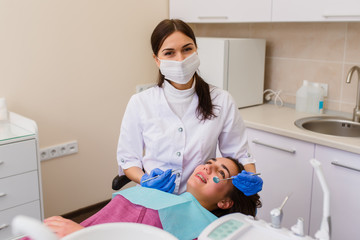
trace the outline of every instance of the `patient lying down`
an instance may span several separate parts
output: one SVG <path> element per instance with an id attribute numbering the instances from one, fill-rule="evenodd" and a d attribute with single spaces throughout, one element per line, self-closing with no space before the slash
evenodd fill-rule
<path id="1" fill-rule="evenodd" d="M 209 160 L 203 165 L 197 166 L 187 183 L 187 192 L 180 195 L 175 195 L 167 193 L 154 189 L 139 187 L 133 187 L 115 193 L 113 199 L 101 210 L 86 220 L 79 224 L 67 219 L 57 216 L 52 217 L 45 219 L 44 223 L 56 233 L 58 237 L 63 237 L 82 228 L 98 224 L 113 222 L 132 222 L 141 223 L 158 227 L 164 229 L 180 239 L 194 239 L 201 233 L 203 229 L 218 217 L 231 213 L 238 212 L 248 215 L 255 216 L 256 208 L 261 206 L 258 194 L 250 196 L 246 196 L 234 186 L 230 180 L 221 181 L 217 184 L 212 180 L 215 175 L 221 179 L 236 175 L 244 169 L 243 166 L 236 161 L 229 158 L 219 158 Z"/>

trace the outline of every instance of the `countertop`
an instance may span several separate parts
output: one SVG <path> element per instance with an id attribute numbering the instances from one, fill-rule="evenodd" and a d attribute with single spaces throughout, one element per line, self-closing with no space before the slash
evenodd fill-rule
<path id="1" fill-rule="evenodd" d="M 239 109 L 241 115 L 247 127 L 264 131 L 280 135 L 305 141 L 330 147 L 359 154 L 360 154 L 360 138 L 352 137 L 341 137 L 317 133 L 298 128 L 294 123 L 299 118 L 314 116 L 314 114 L 302 113 L 295 111 L 295 109 L 288 107 L 281 107 L 271 104 L 264 104 L 257 106 Z"/>

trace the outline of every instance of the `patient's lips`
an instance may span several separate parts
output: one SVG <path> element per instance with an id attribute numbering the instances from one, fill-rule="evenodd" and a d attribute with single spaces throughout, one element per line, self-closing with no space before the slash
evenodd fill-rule
<path id="1" fill-rule="evenodd" d="M 207 183 L 207 179 L 203 173 L 201 172 L 200 172 L 195 175 L 195 176 L 199 178 L 202 182 Z"/>

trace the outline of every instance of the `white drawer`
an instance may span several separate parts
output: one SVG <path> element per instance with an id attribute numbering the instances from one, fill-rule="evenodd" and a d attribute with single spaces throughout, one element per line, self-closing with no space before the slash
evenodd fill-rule
<path id="1" fill-rule="evenodd" d="M 36 144 L 35 139 L 27 140 L 27 141 L 11 143 L 10 144 L 0 145 L 0 178 L 2 178 L 21 173 L 34 170 L 38 168 L 37 165 L 37 159 Z"/>
<path id="2" fill-rule="evenodd" d="M 40 211 L 40 205 L 39 201 L 35 201 L 30 203 L 29 203 L 13 208 L 8 209 L 3 211 L 0 211 L 0 239 L 4 240 L 7 239 L 11 239 L 16 236 L 13 236 L 11 228 L 11 223 L 14 217 L 18 215 L 23 215 L 35 218 L 36 219 L 41 220 Z"/>
<path id="3" fill-rule="evenodd" d="M 0 211 L 9 208 L 26 203 L 32 201 L 40 199 L 39 192 L 39 187 L 37 171 L 33 171 L 27 173 L 6 178 L 0 179 Z"/>

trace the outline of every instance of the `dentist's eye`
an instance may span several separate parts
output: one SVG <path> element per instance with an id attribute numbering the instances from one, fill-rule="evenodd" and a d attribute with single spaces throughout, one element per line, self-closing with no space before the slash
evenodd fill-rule
<path id="1" fill-rule="evenodd" d="M 165 51 L 164 56 L 170 56 L 174 53 L 172 52 L 166 52 Z"/>
<path id="2" fill-rule="evenodd" d="M 194 49 L 191 47 L 187 47 L 189 48 L 185 48 L 184 51 L 185 52 L 192 51 Z"/>

